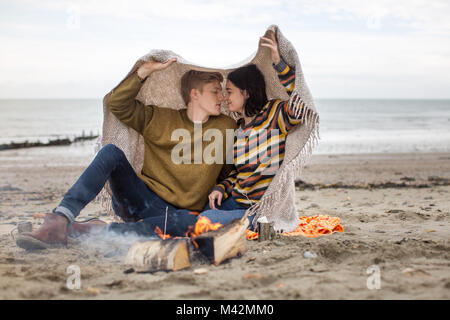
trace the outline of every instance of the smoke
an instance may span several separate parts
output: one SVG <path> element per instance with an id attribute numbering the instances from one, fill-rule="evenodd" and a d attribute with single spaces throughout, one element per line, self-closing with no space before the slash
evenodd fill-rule
<path id="1" fill-rule="evenodd" d="M 108 259 L 111 258 L 120 259 L 124 263 L 126 255 L 130 247 L 136 242 L 142 242 L 152 240 L 159 240 L 159 237 L 155 236 L 140 236 L 133 232 L 119 233 L 114 231 L 106 230 L 97 234 L 83 235 L 76 239 L 76 246 L 80 248 L 85 253 L 94 255 L 98 258 L 104 258 Z"/>

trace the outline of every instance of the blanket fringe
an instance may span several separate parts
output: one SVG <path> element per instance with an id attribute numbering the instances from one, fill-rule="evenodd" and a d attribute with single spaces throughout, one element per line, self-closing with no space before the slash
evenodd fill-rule
<path id="1" fill-rule="evenodd" d="M 297 155 L 290 161 L 282 164 L 282 167 L 278 173 L 279 176 L 278 185 L 286 185 L 293 171 L 296 177 L 300 176 L 307 161 L 310 157 L 314 148 L 316 147 L 320 138 L 319 133 L 319 117 L 317 113 L 305 106 L 303 101 L 297 94 L 292 97 L 289 103 L 293 105 L 295 112 L 305 111 L 304 121 L 301 125 L 306 127 L 310 132 L 307 142 Z M 285 190 L 281 188 L 270 192 L 266 192 L 259 202 L 250 207 L 247 211 L 248 216 L 255 216 L 252 223 L 253 228 L 256 228 L 258 219 L 262 217 L 264 212 L 275 209 L 274 207 L 284 194 Z"/>

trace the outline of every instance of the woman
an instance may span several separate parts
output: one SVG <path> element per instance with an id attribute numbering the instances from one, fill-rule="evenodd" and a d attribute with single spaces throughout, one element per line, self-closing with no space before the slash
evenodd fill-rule
<path id="1" fill-rule="evenodd" d="M 219 222 L 225 225 L 235 219 L 243 216 L 246 210 L 260 200 L 276 173 L 284 158 L 285 143 L 287 135 L 294 127 L 302 122 L 304 103 L 297 107 L 290 105 L 289 101 L 273 100 L 268 100 L 266 94 L 266 87 L 263 75 L 255 65 L 248 65 L 235 70 L 228 75 L 226 86 L 226 101 L 229 111 L 239 113 L 242 117 L 238 122 L 239 128 L 235 131 L 234 156 L 235 169 L 228 178 L 218 184 L 209 195 L 209 210 L 203 211 L 200 216 L 206 216 L 213 222 Z M 261 37 L 260 45 L 270 49 L 273 66 L 278 73 L 279 80 L 289 95 L 293 92 L 295 81 L 295 70 L 284 62 L 280 56 L 277 42 L 273 32 L 267 37 Z M 253 217 L 249 217 L 250 223 Z"/>

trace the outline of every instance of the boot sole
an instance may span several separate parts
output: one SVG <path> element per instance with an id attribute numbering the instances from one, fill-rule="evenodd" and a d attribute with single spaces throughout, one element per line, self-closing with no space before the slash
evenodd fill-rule
<path id="1" fill-rule="evenodd" d="M 58 248 L 65 247 L 65 245 L 63 244 L 53 244 L 44 242 L 35 238 L 31 236 L 19 234 L 16 238 L 16 244 L 20 247 L 26 250 L 40 250 L 52 248 Z"/>

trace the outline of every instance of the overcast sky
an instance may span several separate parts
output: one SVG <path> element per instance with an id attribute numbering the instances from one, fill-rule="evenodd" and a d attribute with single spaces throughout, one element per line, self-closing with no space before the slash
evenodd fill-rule
<path id="1" fill-rule="evenodd" d="M 295 46 L 299 54 L 307 82 L 315 98 L 422 98 L 441 99 L 450 98 L 450 0 L 379 0 L 375 1 L 345 0 L 284 1 L 274 0 L 247 1 L 243 0 L 199 1 L 188 0 L 95 1 L 0 0 L 0 98 L 101 98 L 124 77 L 136 60 L 152 49 L 169 49 L 195 63 L 212 67 L 224 67 L 241 61 L 256 51 L 258 39 L 270 24 L 277 24 L 282 32 Z"/>

